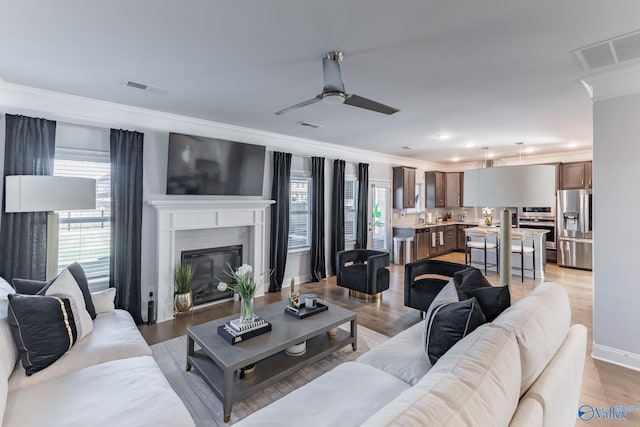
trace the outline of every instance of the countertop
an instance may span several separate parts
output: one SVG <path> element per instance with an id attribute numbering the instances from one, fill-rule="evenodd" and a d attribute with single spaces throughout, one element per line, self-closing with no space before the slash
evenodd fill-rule
<path id="1" fill-rule="evenodd" d="M 478 226 L 478 221 L 473 221 L 471 222 L 467 221 L 463 222 L 451 221 L 446 222 L 442 222 L 441 224 L 424 224 L 402 225 L 392 225 L 392 228 L 397 228 L 414 229 L 414 230 L 441 226 L 454 225 L 459 225 Z"/>
<path id="2" fill-rule="evenodd" d="M 538 235 L 543 235 L 550 232 L 549 230 L 536 229 L 528 228 L 512 228 L 512 234 L 518 234 L 535 236 Z M 474 228 L 470 228 L 469 230 L 485 232 L 486 233 L 493 233 L 497 234 L 500 232 L 500 228 L 495 226 L 485 227 L 479 226 Z"/>

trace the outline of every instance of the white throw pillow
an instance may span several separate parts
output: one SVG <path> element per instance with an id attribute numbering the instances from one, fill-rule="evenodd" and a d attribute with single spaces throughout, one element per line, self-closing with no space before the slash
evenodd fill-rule
<path id="1" fill-rule="evenodd" d="M 103 291 L 95 292 L 91 293 L 91 297 L 97 314 L 114 312 L 115 308 L 115 304 L 116 288 L 109 288 Z"/>
<path id="2" fill-rule="evenodd" d="M 42 294 L 49 296 L 60 296 L 69 298 L 76 323 L 77 335 L 77 341 L 78 341 L 90 334 L 93 329 L 93 322 L 86 308 L 82 292 L 78 284 L 71 273 L 65 268 L 53 282 L 43 289 Z"/>

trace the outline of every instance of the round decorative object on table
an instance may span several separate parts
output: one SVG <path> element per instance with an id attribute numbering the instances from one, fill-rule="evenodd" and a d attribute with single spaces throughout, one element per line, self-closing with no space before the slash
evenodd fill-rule
<path id="1" fill-rule="evenodd" d="M 315 308 L 316 306 L 317 299 L 317 295 L 313 293 L 308 293 L 310 294 L 305 294 L 304 297 L 305 307 L 310 308 Z"/>
<path id="2" fill-rule="evenodd" d="M 304 355 L 306 352 L 306 341 L 302 342 L 289 347 L 284 351 L 286 355 L 295 357 Z"/>
<path id="3" fill-rule="evenodd" d="M 244 367 L 239 370 L 239 378 L 242 379 L 249 379 L 253 377 L 254 376 L 256 371 L 256 367 L 255 363 L 254 363 Z"/>
<path id="4" fill-rule="evenodd" d="M 331 329 L 325 332 L 329 338 L 335 338 L 337 335 L 338 328 L 336 327 Z"/>

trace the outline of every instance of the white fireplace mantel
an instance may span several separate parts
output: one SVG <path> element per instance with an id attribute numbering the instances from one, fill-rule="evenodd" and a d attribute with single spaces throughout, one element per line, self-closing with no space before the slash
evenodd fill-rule
<path id="1" fill-rule="evenodd" d="M 199 199 L 178 197 L 178 198 L 162 198 L 147 200 L 147 204 L 155 208 L 157 212 L 157 275 L 158 279 L 157 302 L 157 318 L 158 322 L 174 319 L 173 297 L 174 293 L 173 275 L 175 260 L 176 231 L 208 229 L 248 226 L 251 230 L 250 235 L 251 250 L 250 259 L 255 272 L 266 271 L 266 242 L 265 217 L 266 209 L 275 202 L 271 200 L 253 199 Z M 258 289 L 256 296 L 264 295 L 264 289 Z"/>

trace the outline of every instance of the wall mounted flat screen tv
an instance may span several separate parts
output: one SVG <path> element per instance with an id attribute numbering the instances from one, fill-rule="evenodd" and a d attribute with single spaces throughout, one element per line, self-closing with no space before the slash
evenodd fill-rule
<path id="1" fill-rule="evenodd" d="M 218 139 L 170 133 L 168 151 L 167 194 L 172 195 L 229 195 L 262 196 L 265 156 L 265 147 L 257 145 Z"/>

